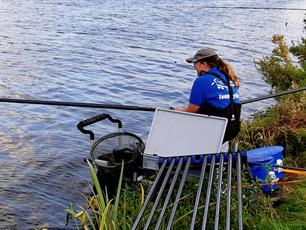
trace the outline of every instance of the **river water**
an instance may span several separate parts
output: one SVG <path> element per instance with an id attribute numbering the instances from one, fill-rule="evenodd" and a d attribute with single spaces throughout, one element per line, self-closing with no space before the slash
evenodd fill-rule
<path id="1" fill-rule="evenodd" d="M 185 59 L 201 47 L 212 47 L 225 59 L 232 64 L 240 78 L 241 84 L 240 96 L 242 100 L 255 97 L 269 93 L 270 87 L 262 80 L 254 65 L 254 60 L 270 54 L 273 47 L 270 40 L 273 34 L 285 34 L 288 42 L 302 37 L 303 19 L 306 10 L 293 10 L 305 8 L 306 0 L 257 0 L 195 1 L 177 0 L 154 1 L 124 0 L 117 1 L 109 0 L 0 0 L 0 91 L 1 97 L 82 102 L 90 102 L 162 107 L 186 105 L 195 74 L 192 66 L 185 63 Z M 0 108 L 0 229 L 26 229 L 45 225 L 49 227 L 65 227 L 65 215 L 64 208 L 68 206 L 69 201 L 82 202 L 81 193 L 87 185 L 88 172 L 87 167 L 81 160 L 88 156 L 89 142 L 88 137 L 78 132 L 75 125 L 81 120 L 97 114 L 107 112 L 123 121 L 125 129 L 137 134 L 146 140 L 153 114 L 149 112 L 138 112 L 12 104 L 1 103 Z M 271 100 L 243 107 L 243 116 L 246 118 L 274 103 Z M 105 122 L 92 127 L 100 136 L 116 130 L 113 126 Z M 290 8 L 288 9 L 259 9 L 225 8 L 239 6 L 272 8 Z"/>

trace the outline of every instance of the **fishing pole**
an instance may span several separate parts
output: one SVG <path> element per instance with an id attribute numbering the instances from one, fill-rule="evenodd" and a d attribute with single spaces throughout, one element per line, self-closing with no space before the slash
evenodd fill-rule
<path id="1" fill-rule="evenodd" d="M 281 167 L 280 171 L 282 171 L 282 172 L 291 174 L 302 175 L 306 176 L 306 171 L 295 170 L 289 169 L 282 169 Z"/>
<path id="2" fill-rule="evenodd" d="M 289 169 L 302 171 L 306 172 L 306 169 L 305 168 L 301 168 L 289 166 L 286 166 L 274 164 L 268 164 L 253 162 L 249 162 L 249 164 L 262 165 L 264 165 L 272 167 L 276 167 L 285 169 Z"/>
<path id="3" fill-rule="evenodd" d="M 278 185 L 285 185 L 299 183 L 305 182 L 306 180 L 292 180 L 288 181 L 279 181 L 271 183 L 261 183 L 260 186 L 269 186 L 277 184 Z M 241 185 L 241 188 L 252 188 L 255 186 L 252 184 L 245 184 Z M 236 188 L 236 186 L 232 186 L 232 188 Z"/>
<path id="4" fill-rule="evenodd" d="M 155 111 L 156 108 L 152 107 L 134 106 L 129 105 L 111 104 L 91 103 L 72 102 L 62 101 L 48 101 L 40 100 L 22 99 L 4 98 L 0 98 L 0 102 L 15 103 L 29 104 L 48 105 L 56 106 L 75 107 L 98 108 L 109 109 L 111 109 L 130 110 L 147 111 Z"/>
<path id="5" fill-rule="evenodd" d="M 293 93 L 300 92 L 306 90 L 306 86 L 304 87 L 300 87 L 302 88 L 295 89 L 279 92 L 280 93 L 271 94 L 264 96 L 256 97 L 258 98 L 249 99 L 241 101 L 241 104 L 246 104 L 259 101 L 272 98 L 285 95 Z"/>
<path id="6" fill-rule="evenodd" d="M 40 100 L 26 99 L 4 98 L 0 98 L 0 102 L 9 103 L 33 104 L 42 105 L 62 106 L 69 107 L 77 107 L 96 108 L 125 110 L 144 111 L 149 111 L 154 112 L 156 109 L 156 107 L 135 106 L 129 105 L 112 104 L 94 103 L 69 102 L 65 101 L 52 101 Z M 306 89 L 306 87 L 301 87 L 301 88 L 285 91 L 274 94 L 272 94 L 251 99 L 249 99 L 241 101 L 241 104 L 246 104 L 271 98 L 272 98 L 289 94 L 298 92 L 303 91 Z M 169 107 L 169 109 L 173 109 L 173 107 Z"/>
<path id="7" fill-rule="evenodd" d="M 205 6 L 205 8 L 210 9 L 235 9 L 252 10 L 278 10 L 295 11 L 305 11 L 306 9 L 306 8 L 294 8 L 276 7 L 260 7 L 242 6 Z"/>

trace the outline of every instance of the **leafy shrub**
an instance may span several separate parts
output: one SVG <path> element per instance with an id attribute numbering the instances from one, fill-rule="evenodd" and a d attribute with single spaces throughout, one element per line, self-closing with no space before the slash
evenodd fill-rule
<path id="1" fill-rule="evenodd" d="M 289 48 L 288 47 L 285 42 L 284 36 L 280 35 L 273 35 L 272 42 L 277 45 L 275 49 L 273 49 L 271 56 L 267 56 L 255 62 L 257 68 L 263 75 L 263 79 L 269 84 L 277 91 L 286 90 L 291 88 L 295 88 L 300 87 L 306 85 L 306 41 L 303 37 L 300 42 L 293 42 L 293 46 Z M 295 65 L 290 57 L 290 53 L 298 59 L 300 65 Z"/>

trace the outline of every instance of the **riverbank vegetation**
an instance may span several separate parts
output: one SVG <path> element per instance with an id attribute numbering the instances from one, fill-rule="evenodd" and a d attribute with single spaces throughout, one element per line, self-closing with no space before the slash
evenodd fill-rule
<path id="1" fill-rule="evenodd" d="M 243 122 L 241 131 L 236 140 L 239 144 L 239 149 L 244 150 L 273 145 L 280 145 L 284 147 L 284 165 L 306 168 L 306 115 L 305 111 L 306 105 L 306 94 L 304 90 L 303 92 L 277 98 L 277 104 L 266 111 L 255 115 L 254 120 Z M 267 230 L 290 229 L 306 229 L 306 177 L 295 174 L 286 174 L 285 178 L 286 184 L 280 186 L 281 193 L 276 193 L 272 196 L 268 197 L 264 195 L 260 188 L 255 186 L 243 186 L 243 219 L 244 229 L 263 229 Z M 87 199 L 87 205 L 81 206 L 79 211 L 75 211 L 72 206 L 67 209 L 68 214 L 77 221 L 77 225 L 85 229 L 130 229 L 137 216 L 144 201 L 144 191 L 149 189 L 149 184 L 143 182 L 133 187 L 126 187 L 122 189 L 119 183 L 117 195 L 113 202 L 109 199 L 104 200 L 92 167 L 90 166 L 92 177 L 98 194 Z M 306 38 L 292 43 L 291 48 L 287 45 L 283 36 L 275 35 L 272 40 L 275 47 L 271 55 L 256 61 L 256 66 L 262 74 L 265 81 L 271 85 L 274 92 L 306 86 Z M 192 215 L 195 194 L 199 183 L 191 178 L 186 183 L 174 222 L 173 229 L 188 229 Z M 221 209 L 220 218 L 220 227 L 225 225 L 225 213 Z M 236 227 L 238 218 L 232 209 L 232 225 Z M 209 228 L 213 228 L 214 215 L 208 218 Z M 203 206 L 199 206 L 199 213 L 203 213 Z M 250 181 L 241 181 L 245 184 L 250 184 Z M 196 223 L 200 226 L 201 220 Z M 216 205 L 211 201 L 212 206 Z"/>
<path id="2" fill-rule="evenodd" d="M 263 113 L 256 114 L 252 121 L 243 122 L 241 132 L 237 139 L 239 143 L 240 149 L 249 149 L 272 145 L 280 145 L 284 147 L 284 164 L 287 165 L 306 168 L 306 94 L 304 90 L 303 92 L 277 98 L 277 104 Z M 281 186 L 282 194 L 280 202 L 278 206 L 274 207 L 273 199 L 262 197 L 260 200 L 260 208 L 256 210 L 250 208 L 245 216 L 245 229 L 306 229 L 306 177 L 294 174 L 286 174 L 285 179 L 289 183 Z M 301 40 L 296 42 L 292 42 L 292 46 L 288 47 L 283 36 L 275 35 L 272 40 L 273 44 L 276 46 L 271 55 L 255 62 L 258 69 L 263 75 L 263 79 L 272 86 L 273 92 L 297 88 L 306 86 L 306 38 L 301 38 Z"/>

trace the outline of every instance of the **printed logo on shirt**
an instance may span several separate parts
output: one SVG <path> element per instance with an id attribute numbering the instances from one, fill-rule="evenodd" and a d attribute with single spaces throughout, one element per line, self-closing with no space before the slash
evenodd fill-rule
<path id="1" fill-rule="evenodd" d="M 229 94 L 221 95 L 220 93 L 219 98 L 221 100 L 226 99 L 230 99 L 230 95 Z M 239 97 L 238 93 L 234 93 L 236 94 L 233 94 L 233 99 L 239 99 Z"/>
<path id="2" fill-rule="evenodd" d="M 211 84 L 212 86 L 215 85 L 217 86 L 217 89 L 226 90 L 228 90 L 228 87 L 223 83 L 224 82 L 218 79 L 216 77 Z"/>

